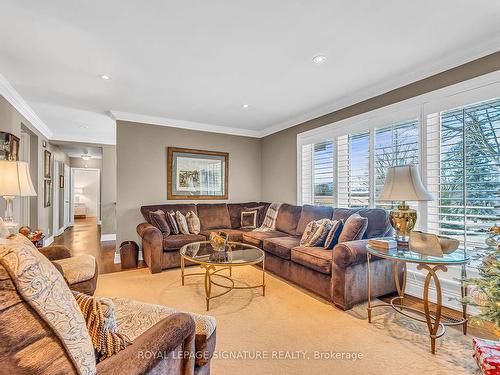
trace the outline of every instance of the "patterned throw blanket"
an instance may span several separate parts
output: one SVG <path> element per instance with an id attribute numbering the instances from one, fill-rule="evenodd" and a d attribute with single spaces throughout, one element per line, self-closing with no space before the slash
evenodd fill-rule
<path id="1" fill-rule="evenodd" d="M 254 231 L 263 232 L 274 231 L 275 229 L 276 220 L 279 209 L 282 203 L 278 203 L 274 202 L 268 207 L 265 218 L 262 225 L 258 228 L 254 229 Z"/>

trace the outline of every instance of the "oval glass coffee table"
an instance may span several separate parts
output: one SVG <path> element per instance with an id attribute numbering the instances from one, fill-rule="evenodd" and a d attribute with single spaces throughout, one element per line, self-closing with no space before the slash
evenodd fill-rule
<path id="1" fill-rule="evenodd" d="M 235 289 L 245 289 L 262 288 L 263 295 L 265 296 L 265 253 L 260 249 L 254 246 L 246 244 L 234 242 L 228 242 L 227 250 L 223 251 L 216 251 L 212 246 L 209 241 L 202 241 L 200 242 L 195 242 L 185 245 L 180 249 L 181 263 L 181 271 L 182 285 L 184 285 L 185 277 L 190 276 L 203 275 L 205 279 L 206 307 L 208 312 L 210 305 L 210 300 L 224 295 Z M 235 282 L 232 277 L 232 268 L 235 267 L 254 265 L 262 262 L 262 284 L 247 286 L 235 286 Z M 196 273 L 185 273 L 185 266 L 186 260 L 198 264 L 205 271 Z M 214 285 L 227 289 L 219 294 L 212 295 L 212 286 Z M 225 280 L 228 284 L 222 284 L 214 279 L 219 278 Z M 225 270 L 229 271 L 229 275 L 220 274 Z"/>
<path id="2" fill-rule="evenodd" d="M 435 340 L 444 335 L 446 326 L 462 326 L 463 333 L 467 334 L 467 305 L 462 303 L 462 319 L 453 319 L 442 315 L 442 291 L 437 271 L 447 272 L 449 266 L 462 266 L 461 278 L 459 280 L 462 298 L 467 296 L 467 287 L 465 283 L 467 278 L 465 265 L 469 262 L 469 257 L 460 250 L 440 256 L 432 256 L 420 254 L 406 249 L 381 249 L 367 245 L 368 308 L 367 306 L 368 320 L 371 324 L 371 309 L 379 307 L 390 306 L 397 312 L 411 319 L 426 323 L 431 341 L 431 352 L 435 354 Z M 393 275 L 398 295 L 391 299 L 389 303 L 371 304 L 371 282 L 370 261 L 372 256 L 387 259 L 393 261 Z M 417 270 L 427 270 L 423 288 L 423 299 L 424 311 L 404 305 L 404 298 L 406 283 L 408 263 L 415 263 Z M 435 311 L 431 311 L 430 305 L 429 294 L 431 281 L 433 281 L 436 294 Z M 402 276 L 401 281 L 399 276 L 400 262 L 402 266 Z"/>

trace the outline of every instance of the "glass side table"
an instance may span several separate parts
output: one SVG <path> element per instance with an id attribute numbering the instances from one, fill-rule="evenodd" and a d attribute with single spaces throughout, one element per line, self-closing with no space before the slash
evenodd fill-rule
<path id="1" fill-rule="evenodd" d="M 462 319 L 456 320 L 442 315 L 442 294 L 441 285 L 438 276 L 438 271 L 447 272 L 449 266 L 462 266 L 460 285 L 462 298 L 467 295 L 467 288 L 464 282 L 467 278 L 465 265 L 469 262 L 469 257 L 459 250 L 449 254 L 445 254 L 441 257 L 424 255 L 407 250 L 391 249 L 387 250 L 377 248 L 367 245 L 368 309 L 367 310 L 369 323 L 371 323 L 371 309 L 390 306 L 397 312 L 411 319 L 426 323 L 431 341 L 431 352 L 435 354 L 435 340 L 444 335 L 446 326 L 455 326 L 462 325 L 464 336 L 467 332 L 467 305 L 462 303 Z M 398 295 L 388 303 L 371 304 L 371 282 L 370 261 L 372 256 L 391 260 L 394 264 L 393 269 L 394 279 Z M 404 296 L 406 284 L 408 262 L 417 264 L 417 269 L 427 271 L 423 289 L 423 297 L 424 311 L 404 305 Z M 429 297 L 430 282 L 433 281 L 436 289 L 436 310 L 431 312 Z M 399 274 L 400 264 L 402 264 L 402 275 L 401 280 Z"/>

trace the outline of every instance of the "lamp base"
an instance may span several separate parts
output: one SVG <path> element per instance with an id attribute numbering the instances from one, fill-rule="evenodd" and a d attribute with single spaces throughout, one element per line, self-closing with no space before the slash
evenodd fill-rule
<path id="1" fill-rule="evenodd" d="M 390 220 L 391 224 L 395 231 L 395 239 L 397 242 L 398 248 L 404 249 L 408 249 L 409 245 L 408 246 L 410 232 L 414 229 L 417 219 L 417 215 L 416 211 L 412 209 L 404 202 L 390 212 Z"/>

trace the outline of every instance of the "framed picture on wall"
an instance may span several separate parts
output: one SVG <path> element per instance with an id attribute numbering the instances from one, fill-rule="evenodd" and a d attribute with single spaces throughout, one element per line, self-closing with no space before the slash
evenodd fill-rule
<path id="1" fill-rule="evenodd" d="M 44 208 L 49 207 L 51 206 L 52 194 L 51 189 L 52 185 L 52 181 L 50 180 L 44 180 Z"/>
<path id="2" fill-rule="evenodd" d="M 51 153 L 47 150 L 45 150 L 44 153 L 44 178 L 51 178 Z"/>
<path id="3" fill-rule="evenodd" d="M 228 170 L 229 154 L 225 152 L 220 152 L 190 149 L 170 147 L 167 148 L 167 199 L 171 200 L 194 199 L 212 200 L 219 199 L 228 199 Z"/>
<path id="4" fill-rule="evenodd" d="M 4 132 L 0 132 L 0 160 L 4 160 L 19 161 L 19 145 L 20 139 L 13 134 Z"/>
<path id="5" fill-rule="evenodd" d="M 59 178 L 59 188 L 64 189 L 64 175 L 60 175 Z"/>

